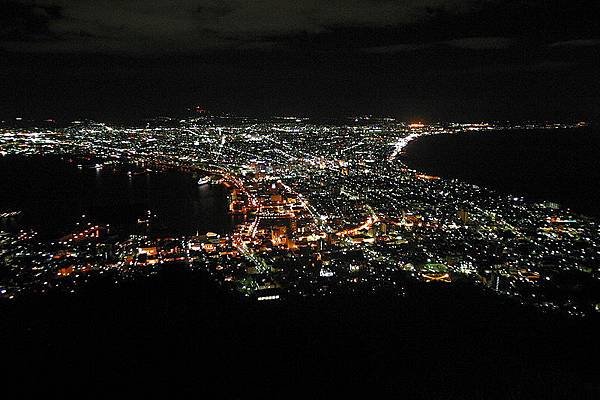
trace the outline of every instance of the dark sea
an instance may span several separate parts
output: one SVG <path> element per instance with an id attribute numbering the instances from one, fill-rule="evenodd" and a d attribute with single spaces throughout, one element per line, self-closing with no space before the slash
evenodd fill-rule
<path id="1" fill-rule="evenodd" d="M 597 125 L 584 128 L 572 129 L 499 131 L 439 135 L 422 137 L 409 144 L 401 158 L 409 167 L 424 172 L 448 178 L 455 178 L 502 192 L 526 197 L 533 201 L 552 200 L 581 214 L 600 218 L 600 130 Z"/>
<path id="2" fill-rule="evenodd" d="M 0 211 L 22 211 L 22 216 L 12 221 L 4 221 L 4 228 L 34 229 L 47 239 L 57 238 L 73 230 L 78 222 L 91 222 L 95 224 L 111 224 L 124 233 L 148 233 L 155 236 L 166 235 L 190 235 L 212 231 L 223 234 L 232 230 L 232 221 L 228 211 L 227 188 L 211 185 L 197 186 L 198 175 L 175 171 L 157 172 L 136 171 L 129 177 L 126 168 L 115 168 L 108 166 L 98 169 L 88 163 L 78 167 L 79 161 L 50 156 L 20 157 L 0 157 Z M 148 210 L 152 216 L 149 228 L 137 221 L 148 219 Z"/>

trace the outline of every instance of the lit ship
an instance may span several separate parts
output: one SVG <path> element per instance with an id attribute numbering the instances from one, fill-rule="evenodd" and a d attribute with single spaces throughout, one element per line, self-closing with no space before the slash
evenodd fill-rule
<path id="1" fill-rule="evenodd" d="M 209 176 L 204 176 L 198 180 L 198 185 L 202 186 L 210 183 L 211 179 Z"/>
<path id="2" fill-rule="evenodd" d="M 7 212 L 0 212 L 0 218 L 8 218 L 15 217 L 21 215 L 21 211 L 9 211 Z"/>

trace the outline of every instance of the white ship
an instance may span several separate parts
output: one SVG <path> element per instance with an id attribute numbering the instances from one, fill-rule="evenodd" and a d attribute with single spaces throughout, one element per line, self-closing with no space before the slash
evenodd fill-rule
<path id="1" fill-rule="evenodd" d="M 198 185 L 202 186 L 210 183 L 211 179 L 210 176 L 204 176 L 198 180 Z"/>

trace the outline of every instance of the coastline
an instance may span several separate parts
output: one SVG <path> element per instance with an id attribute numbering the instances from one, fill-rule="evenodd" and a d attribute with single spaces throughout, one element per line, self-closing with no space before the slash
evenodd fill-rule
<path id="1" fill-rule="evenodd" d="M 198 174 L 202 174 L 202 170 L 150 164 L 140 166 L 133 163 L 117 163 L 102 159 L 87 161 L 76 156 L 62 155 L 13 155 L 0 158 L 4 167 L 2 173 L 4 180 L 0 188 L 5 193 L 0 198 L 0 219 L 4 213 L 11 213 L 10 218 L 4 218 L 4 223 L 17 222 L 16 229 L 34 229 L 50 239 L 68 235 L 80 220 L 110 224 L 125 232 L 136 232 L 144 221 L 148 210 L 153 210 L 152 222 L 154 235 L 180 235 L 196 233 L 196 224 L 201 230 L 229 231 L 231 227 L 227 210 L 229 189 L 222 184 L 201 188 L 196 184 Z M 14 177 L 23 170 L 29 171 L 27 177 L 21 181 Z M 11 215 L 18 211 L 18 215 Z"/>
<path id="2" fill-rule="evenodd" d="M 597 155 L 596 150 L 600 150 L 600 140 L 591 128 L 576 128 L 574 129 L 517 131 L 509 132 L 493 131 L 427 135 L 417 137 L 407 142 L 399 155 L 399 160 L 410 169 L 448 179 L 457 179 L 467 183 L 485 187 L 504 194 L 520 196 L 535 202 L 551 201 L 585 216 L 600 218 L 600 211 L 596 207 L 600 194 L 600 190 L 595 183 L 600 179 L 600 173 L 593 168 Z"/>

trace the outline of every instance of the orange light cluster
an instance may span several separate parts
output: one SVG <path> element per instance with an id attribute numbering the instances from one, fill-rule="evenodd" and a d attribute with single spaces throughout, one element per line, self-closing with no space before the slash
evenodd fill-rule
<path id="1" fill-rule="evenodd" d="M 424 180 L 439 180 L 440 178 L 441 177 L 429 175 L 423 174 L 416 174 L 416 178 Z"/>

